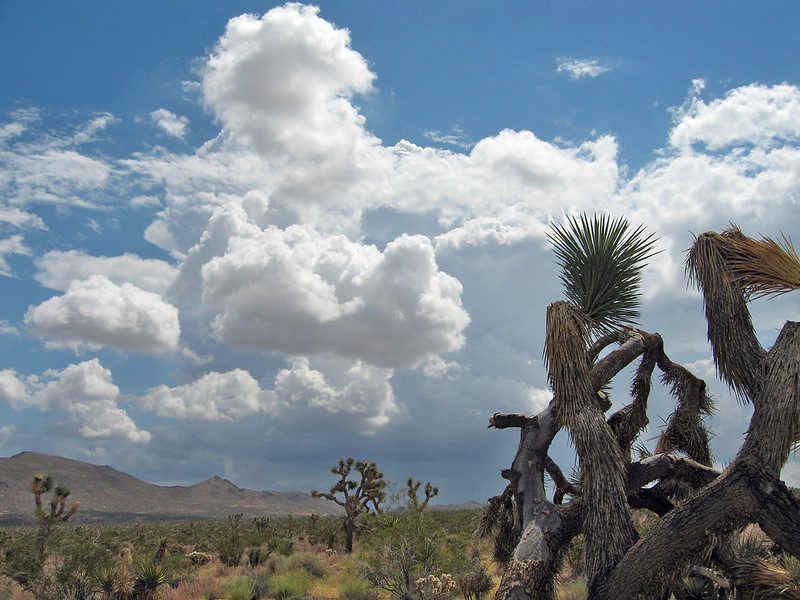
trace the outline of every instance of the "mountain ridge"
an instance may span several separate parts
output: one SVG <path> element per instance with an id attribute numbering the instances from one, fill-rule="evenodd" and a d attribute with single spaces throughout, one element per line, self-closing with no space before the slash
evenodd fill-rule
<path id="1" fill-rule="evenodd" d="M 9 457 L 0 457 L 0 524 L 28 523 L 33 521 L 33 497 L 30 491 L 31 478 L 38 472 L 50 473 L 73 491 L 70 498 L 80 502 L 82 506 L 74 518 L 75 522 L 106 521 L 125 521 L 222 518 L 229 514 L 241 512 L 248 516 L 266 516 L 307 515 L 311 513 L 329 514 L 338 512 L 336 505 L 302 492 L 259 491 L 242 488 L 217 475 L 192 485 L 163 486 L 147 482 L 107 465 L 98 465 L 60 456 L 24 451 Z"/>

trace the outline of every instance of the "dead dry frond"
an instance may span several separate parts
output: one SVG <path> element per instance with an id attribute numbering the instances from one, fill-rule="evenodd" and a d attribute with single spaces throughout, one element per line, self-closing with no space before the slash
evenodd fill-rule
<path id="1" fill-rule="evenodd" d="M 800 258 L 790 238 L 781 233 L 781 242 L 765 236 L 758 240 L 745 237 L 731 239 L 728 244 L 730 253 L 729 262 L 733 274 L 748 298 L 755 298 L 780 295 L 800 288 Z"/>

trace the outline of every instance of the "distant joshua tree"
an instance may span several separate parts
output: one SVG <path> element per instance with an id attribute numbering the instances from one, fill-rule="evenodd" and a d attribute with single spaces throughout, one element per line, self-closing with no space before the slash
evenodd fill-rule
<path id="1" fill-rule="evenodd" d="M 47 549 L 47 541 L 55 525 L 69 520 L 79 508 L 79 502 L 74 502 L 67 510 L 66 505 L 70 490 L 60 483 L 54 483 L 52 475 L 39 473 L 34 475 L 31 489 L 35 499 L 35 514 L 37 525 L 37 533 L 35 547 L 35 554 L 39 565 L 44 565 Z M 52 491 L 48 506 L 45 507 L 42 496 Z"/>
<path id="2" fill-rule="evenodd" d="M 332 473 L 339 476 L 338 481 L 331 487 L 329 492 L 323 493 L 316 490 L 311 492 L 312 496 L 327 499 L 344 508 L 345 512 L 343 527 L 345 534 L 345 549 L 349 554 L 353 549 L 353 540 L 356 524 L 356 520 L 359 515 L 372 511 L 380 512 L 380 504 L 385 498 L 385 490 L 386 484 L 383 473 L 378 470 L 374 462 L 362 461 L 356 461 L 352 458 L 340 459 L 338 464 L 330 469 Z M 360 480 L 349 478 L 354 469 L 360 475 Z"/>
<path id="3" fill-rule="evenodd" d="M 680 578 L 689 573 L 721 589 L 754 584 L 775 565 L 754 559 L 743 565 L 731 551 L 731 534 L 749 523 L 756 522 L 780 550 L 800 558 L 800 503 L 779 477 L 792 447 L 800 440 L 800 322 L 786 322 L 771 349 L 764 350 L 757 339 L 747 304 L 749 298 L 800 289 L 800 259 L 789 240 L 749 239 L 737 228 L 699 235 L 689 251 L 685 268 L 702 293 L 709 338 L 718 372 L 742 402 L 752 403 L 754 410 L 744 442 L 734 460 L 721 472 L 714 468 L 703 418 L 714 410 L 705 382 L 668 358 L 661 336 L 632 326 L 637 314 L 641 268 L 653 254 L 654 240 L 640 229 L 630 230 L 625 220 L 582 216 L 554 228 L 551 235 L 568 301 L 553 302 L 547 309 L 545 355 L 553 398 L 538 415 L 496 414 L 489 419 L 489 427 L 520 429 L 520 443 L 511 467 L 501 473 L 508 482 L 506 492 L 490 501 L 483 528 L 502 534 L 495 547 L 508 561 L 497 595 L 497 600 L 552 600 L 554 579 L 564 551 L 575 536 L 584 533 L 589 600 L 646 600 L 686 596 L 688 586 Z M 654 454 L 631 458 L 633 444 L 648 424 L 647 403 L 655 367 L 676 400 L 676 409 L 664 425 Z M 563 427 L 568 430 L 578 455 L 578 481 L 570 481 L 547 453 L 555 436 Z M 622 369 L 638 359 L 629 404 L 607 416 L 611 403 L 603 389 Z M 640 537 L 632 523 L 632 509 L 647 509 L 662 517 L 659 523 Z M 544 473 L 554 481 L 555 493 L 551 501 L 545 496 Z M 763 588 L 757 597 L 778 597 Z M 617 347 L 601 357 L 601 353 L 614 343 Z"/>

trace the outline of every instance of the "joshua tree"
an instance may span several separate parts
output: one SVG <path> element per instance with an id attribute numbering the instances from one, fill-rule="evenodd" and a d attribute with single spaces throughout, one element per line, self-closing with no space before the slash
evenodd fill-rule
<path id="1" fill-rule="evenodd" d="M 54 483 L 51 474 L 34 474 L 31 490 L 35 499 L 35 515 L 37 523 L 37 532 L 35 549 L 38 565 L 43 565 L 47 549 L 47 541 L 54 526 L 59 523 L 68 521 L 75 513 L 79 507 L 79 502 L 74 502 L 67 511 L 66 502 L 71 491 L 60 483 Z M 52 491 L 51 498 L 47 507 L 43 504 L 42 495 Z"/>
<path id="2" fill-rule="evenodd" d="M 579 532 L 585 535 L 589 600 L 666 599 L 688 572 L 722 586 L 741 581 L 741 567 L 730 554 L 730 534 L 748 523 L 757 522 L 778 547 L 800 558 L 800 504 L 780 479 L 780 471 L 800 433 L 800 323 L 787 322 L 769 352 L 760 346 L 746 303 L 753 296 L 780 293 L 800 287 L 800 259 L 788 241 L 752 240 L 736 228 L 699 235 L 689 251 L 686 270 L 702 292 L 709 338 L 718 373 L 742 401 L 752 403 L 755 409 L 743 444 L 730 465 L 721 472 L 713 468 L 703 417 L 714 410 L 703 381 L 667 357 L 661 337 L 630 325 L 637 313 L 640 269 L 653 253 L 654 239 L 640 228 L 632 231 L 624 220 L 584 216 L 553 228 L 551 236 L 569 302 L 553 302 L 547 309 L 545 355 L 553 398 L 538 415 L 496 414 L 489 419 L 489 427 L 520 429 L 520 443 L 512 466 L 501 474 L 509 482 L 505 492 L 489 503 L 495 510 L 484 519 L 485 528 L 505 532 L 497 548 L 512 547 L 497 599 L 552 599 L 554 578 L 563 551 Z M 647 404 L 653 371 L 658 368 L 677 403 L 660 436 L 655 455 L 632 461 L 631 448 L 648 423 Z M 574 442 L 579 462 L 579 482 L 570 482 L 547 453 L 554 437 L 565 426 Z M 638 361 L 629 404 L 607 416 L 611 405 L 603 388 L 628 364 Z M 630 514 L 636 508 L 648 509 L 663 517 L 657 525 L 639 538 Z M 545 496 L 544 473 L 552 478 L 556 490 L 551 501 Z M 616 343 L 616 347 L 600 359 L 601 353 Z"/>
<path id="3" fill-rule="evenodd" d="M 383 478 L 383 473 L 378 470 L 374 462 L 362 461 L 356 461 L 352 458 L 339 459 L 338 465 L 331 468 L 332 473 L 339 476 L 339 480 L 331 487 L 329 492 L 323 493 L 315 490 L 311 492 L 312 496 L 325 498 L 344 508 L 345 512 L 343 527 L 346 536 L 345 545 L 346 552 L 350 553 L 353 549 L 353 538 L 355 530 L 357 516 L 372 511 L 380 512 L 380 504 L 385 498 L 385 492 L 386 482 Z M 360 476 L 360 481 L 348 478 L 354 469 Z"/>
<path id="4" fill-rule="evenodd" d="M 439 490 L 429 482 L 427 482 L 424 488 L 424 498 L 421 502 L 418 497 L 418 493 L 421 483 L 421 482 L 413 480 L 413 477 L 409 477 L 407 481 L 407 488 L 408 504 L 406 508 L 417 511 L 425 511 L 431 499 L 438 495 Z"/>

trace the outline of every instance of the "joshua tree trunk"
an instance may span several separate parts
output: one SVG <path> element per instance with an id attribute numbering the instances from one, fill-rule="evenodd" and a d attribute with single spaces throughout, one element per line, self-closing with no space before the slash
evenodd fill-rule
<path id="1" fill-rule="evenodd" d="M 348 553 L 352 553 L 353 549 L 353 543 L 355 528 L 355 524 L 353 520 L 345 518 L 343 525 L 345 532 L 345 551 Z"/>
<path id="2" fill-rule="evenodd" d="M 800 433 L 800 323 L 787 322 L 769 352 L 758 343 L 746 304 L 747 294 L 757 288 L 748 277 L 747 260 L 763 248 L 734 228 L 721 234 L 710 233 L 698 237 L 686 263 L 703 294 L 709 337 L 719 374 L 742 400 L 754 403 L 754 411 L 744 443 L 732 463 L 721 474 L 711 467 L 711 455 L 702 418 L 713 410 L 704 382 L 668 359 L 660 336 L 629 327 L 591 341 L 583 312 L 568 302 L 558 302 L 548 307 L 546 357 L 554 398 L 539 415 L 495 414 L 489 420 L 490 428 L 520 428 L 520 443 L 511 468 L 502 472 L 513 498 L 519 538 L 497 593 L 497 600 L 552 600 L 553 584 L 563 551 L 577 533 L 585 534 L 589 600 L 640 600 L 667 597 L 678 576 L 691 568 L 721 582 L 735 581 L 736 573 L 728 560 L 713 565 L 722 575 L 702 565 L 731 533 L 749 523 L 757 523 L 780 548 L 800 559 L 800 504 L 780 479 L 780 471 Z M 663 430 L 654 456 L 632 462 L 632 444 L 647 425 L 647 402 L 652 374 L 657 367 L 676 400 L 676 408 Z M 569 483 L 547 453 L 560 428 L 568 428 L 580 463 L 580 485 Z M 600 389 L 626 366 L 639 359 L 629 404 L 606 418 L 610 403 Z M 631 521 L 634 508 L 646 508 L 664 518 L 640 539 Z M 549 473 L 556 488 L 552 502 L 545 497 L 544 474 Z M 619 346 L 598 361 L 601 352 L 612 343 Z"/>

